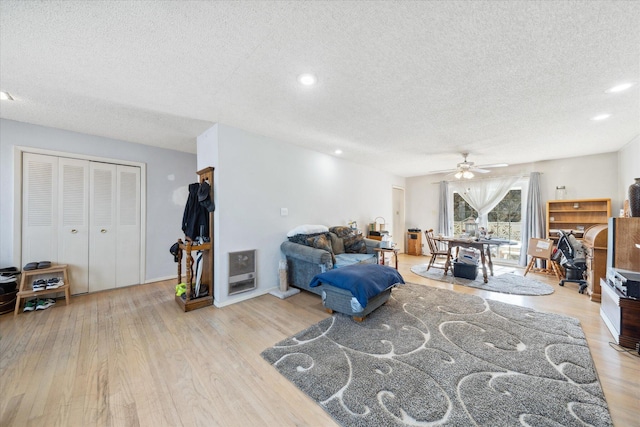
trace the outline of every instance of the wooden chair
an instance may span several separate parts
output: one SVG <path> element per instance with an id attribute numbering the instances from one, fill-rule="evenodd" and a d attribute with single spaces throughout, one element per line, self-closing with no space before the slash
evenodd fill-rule
<path id="1" fill-rule="evenodd" d="M 444 268 L 444 264 L 441 266 L 435 265 L 436 259 L 440 256 L 445 258 L 445 263 L 450 257 L 448 248 L 443 250 L 439 248 L 433 233 L 433 229 L 425 230 L 425 234 L 431 255 L 431 258 L 428 263 L 427 272 L 434 264 L 436 268 Z"/>

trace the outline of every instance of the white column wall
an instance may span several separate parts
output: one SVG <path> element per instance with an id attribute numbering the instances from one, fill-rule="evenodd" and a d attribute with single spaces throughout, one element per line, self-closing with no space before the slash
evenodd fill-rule
<path id="1" fill-rule="evenodd" d="M 348 221 L 355 220 L 362 231 L 377 216 L 385 216 L 390 230 L 392 214 L 392 189 L 394 185 L 404 187 L 404 178 L 381 172 L 375 168 L 358 164 L 330 155 L 308 150 L 280 141 L 223 125 L 218 125 L 208 131 L 217 130 L 217 138 L 210 135 L 198 140 L 198 167 L 212 166 L 216 168 L 215 196 L 216 202 L 216 248 L 215 293 L 216 305 L 221 306 L 265 293 L 279 285 L 278 264 L 281 257 L 279 246 L 286 238 L 287 231 L 302 224 L 346 225 Z M 228 254 L 233 251 L 257 249 L 257 290 L 228 297 Z M 288 216 L 280 216 L 281 208 L 288 208 Z M 216 150 L 202 145 L 218 145 Z"/>

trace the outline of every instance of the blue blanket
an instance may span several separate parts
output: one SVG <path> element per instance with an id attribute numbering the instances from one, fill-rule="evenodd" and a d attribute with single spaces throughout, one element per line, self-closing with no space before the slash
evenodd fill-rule
<path id="1" fill-rule="evenodd" d="M 347 266 L 318 274 L 313 278 L 309 286 L 314 287 L 325 284 L 350 291 L 363 308 L 366 307 L 368 300 L 382 292 L 388 288 L 396 284 L 405 284 L 404 280 L 397 270 L 391 267 L 375 264 L 362 264 Z"/>

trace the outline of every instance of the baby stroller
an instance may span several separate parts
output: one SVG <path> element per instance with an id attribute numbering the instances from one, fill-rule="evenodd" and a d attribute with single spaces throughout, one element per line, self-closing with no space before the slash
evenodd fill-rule
<path id="1" fill-rule="evenodd" d="M 587 286 L 587 283 L 585 279 L 586 263 L 585 251 L 582 243 L 578 241 L 572 233 L 568 234 L 559 229 L 560 236 L 557 245 L 557 249 L 552 256 L 552 260 L 559 263 L 565 270 L 565 278 L 558 284 L 563 287 L 565 282 L 579 283 L 579 293 L 583 293 Z"/>

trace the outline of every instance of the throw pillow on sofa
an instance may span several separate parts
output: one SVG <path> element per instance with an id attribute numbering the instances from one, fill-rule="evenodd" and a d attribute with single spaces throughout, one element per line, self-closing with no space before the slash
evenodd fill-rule
<path id="1" fill-rule="evenodd" d="M 288 240 L 294 243 L 310 246 L 312 246 L 313 245 L 309 244 L 308 239 L 314 237 L 322 235 L 324 235 L 327 233 L 321 232 L 320 233 L 306 234 L 299 234 L 292 236 L 288 237 Z"/>
<path id="2" fill-rule="evenodd" d="M 335 256 L 333 252 L 331 240 L 326 233 L 312 237 L 307 238 L 307 245 L 319 249 L 327 250 L 330 254 L 332 259 L 332 263 L 335 264 L 336 260 Z"/>
<path id="3" fill-rule="evenodd" d="M 367 254 L 367 249 L 366 244 L 362 235 L 354 235 L 352 236 L 348 236 L 343 239 L 344 243 L 345 253 L 356 253 Z"/>
<path id="4" fill-rule="evenodd" d="M 345 253 L 344 243 L 343 239 L 338 237 L 335 233 L 330 232 L 329 235 L 331 239 L 331 242 L 334 254 L 337 255 Z"/>
<path id="5" fill-rule="evenodd" d="M 350 236 L 355 236 L 355 234 L 354 230 L 349 227 L 343 226 L 335 226 L 329 228 L 329 231 L 335 234 L 339 238 L 344 238 Z"/>

